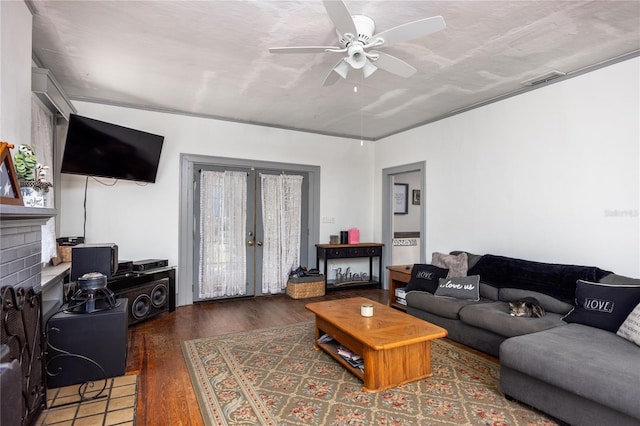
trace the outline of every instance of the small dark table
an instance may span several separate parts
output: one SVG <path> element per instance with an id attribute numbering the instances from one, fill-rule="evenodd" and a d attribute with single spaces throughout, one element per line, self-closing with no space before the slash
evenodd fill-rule
<path id="1" fill-rule="evenodd" d="M 380 286 L 382 278 L 382 256 L 384 244 L 376 243 L 362 243 L 358 244 L 316 244 L 317 252 L 317 268 L 320 269 L 320 260 L 324 261 L 323 269 L 325 280 L 325 286 L 327 290 L 341 288 L 366 285 L 368 286 L 375 285 Z M 343 280 L 327 279 L 327 265 L 329 260 L 338 260 L 352 258 L 364 258 L 369 257 L 369 272 L 368 279 L 364 280 L 363 279 Z M 373 276 L 373 258 L 378 257 L 378 277 Z"/>

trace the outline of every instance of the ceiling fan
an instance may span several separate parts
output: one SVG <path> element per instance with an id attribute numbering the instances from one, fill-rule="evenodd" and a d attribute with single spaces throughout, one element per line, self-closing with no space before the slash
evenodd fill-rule
<path id="1" fill-rule="evenodd" d="M 384 48 L 396 43 L 412 40 L 444 29 L 446 25 L 442 16 L 436 16 L 407 23 L 375 34 L 375 21 L 366 15 L 352 15 L 342 0 L 323 0 L 324 7 L 335 27 L 338 38 L 338 46 L 317 46 L 279 47 L 269 48 L 270 53 L 345 53 L 347 56 L 342 57 L 325 78 L 323 86 L 331 85 L 337 81 L 339 77 L 346 78 L 350 69 L 362 69 L 364 77 L 368 78 L 379 68 L 399 76 L 407 78 L 417 72 L 416 68 L 396 57 L 373 49 L 378 48 Z"/>

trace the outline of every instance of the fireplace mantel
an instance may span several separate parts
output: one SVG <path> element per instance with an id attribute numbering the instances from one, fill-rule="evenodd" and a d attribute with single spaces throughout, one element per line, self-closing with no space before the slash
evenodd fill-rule
<path id="1" fill-rule="evenodd" d="M 43 224 L 50 218 L 56 216 L 57 212 L 56 209 L 18 206 L 12 205 L 0 205 L 0 218 L 2 222 L 17 220 L 43 220 Z"/>
<path id="2" fill-rule="evenodd" d="M 32 288 L 37 292 L 42 292 L 43 316 L 45 320 L 63 303 L 63 280 L 69 269 L 69 263 L 58 267 L 42 266 L 40 249 L 41 245 L 41 225 L 46 224 L 49 219 L 57 215 L 56 209 L 18 206 L 10 205 L 0 205 L 0 233 L 5 241 L 0 245 L 6 254 L 0 263 L 6 271 L 13 272 L 5 276 L 0 276 L 0 287 L 5 285 Z"/>

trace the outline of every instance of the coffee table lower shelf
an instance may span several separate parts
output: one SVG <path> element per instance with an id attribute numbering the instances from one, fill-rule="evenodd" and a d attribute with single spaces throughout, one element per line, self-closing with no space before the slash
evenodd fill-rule
<path id="1" fill-rule="evenodd" d="M 333 358 L 340 364 L 349 371 L 361 380 L 365 381 L 364 380 L 364 375 L 363 371 L 358 368 L 354 367 L 346 360 L 342 356 L 337 353 L 337 347 L 342 344 L 334 340 L 326 343 L 318 343 L 317 346 Z"/>

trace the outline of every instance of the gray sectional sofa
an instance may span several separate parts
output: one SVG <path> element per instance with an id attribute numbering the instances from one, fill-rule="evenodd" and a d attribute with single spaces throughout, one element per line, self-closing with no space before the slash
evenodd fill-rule
<path id="1" fill-rule="evenodd" d="M 522 402 L 571 425 L 640 425 L 640 345 L 615 334 L 624 318 L 609 322 L 613 311 L 600 293 L 589 299 L 590 290 L 616 293 L 616 309 L 629 313 L 640 301 L 640 280 L 624 277 L 593 267 L 542 263 L 491 255 L 480 256 L 465 252 L 452 252 L 453 263 L 466 262 L 464 274 L 479 277 L 478 300 L 438 296 L 411 283 L 407 287 L 406 300 L 408 313 L 448 329 L 448 338 L 500 358 L 500 389 L 506 396 Z M 508 303 L 529 296 L 535 297 L 547 312 L 542 318 L 526 318 L 510 316 Z M 603 312 L 592 313 L 577 302 L 600 304 Z"/>

